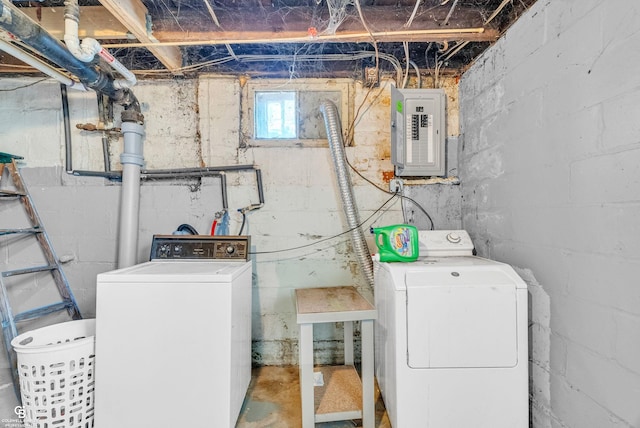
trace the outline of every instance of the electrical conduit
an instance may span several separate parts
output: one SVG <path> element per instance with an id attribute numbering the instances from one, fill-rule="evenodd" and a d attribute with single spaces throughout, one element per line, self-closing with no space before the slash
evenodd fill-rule
<path id="1" fill-rule="evenodd" d="M 334 103 L 326 99 L 321 105 L 320 108 L 324 118 L 331 155 L 334 163 L 340 193 L 343 203 L 343 207 L 345 212 L 353 246 L 359 263 L 370 286 L 374 286 L 373 266 L 368 247 L 362 230 L 360 226 L 359 214 L 355 202 L 350 177 L 347 166 L 340 122 L 338 112 Z"/>

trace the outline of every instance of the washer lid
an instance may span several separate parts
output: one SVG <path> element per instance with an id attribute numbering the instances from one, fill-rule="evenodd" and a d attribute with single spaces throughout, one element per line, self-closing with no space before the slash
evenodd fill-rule
<path id="1" fill-rule="evenodd" d="M 473 368 L 514 367 L 517 363 L 517 320 L 516 287 L 512 278 L 501 270 L 466 271 L 449 269 L 406 273 L 407 301 L 407 323 L 408 365 L 413 368 Z"/>
<path id="2" fill-rule="evenodd" d="M 99 274 L 98 281 L 103 282 L 114 282 L 123 283 L 127 282 L 146 283 L 191 283 L 214 282 L 230 282 L 251 266 L 251 262 L 237 261 L 185 260 L 167 260 L 165 261 L 152 261 L 117 270 Z"/>

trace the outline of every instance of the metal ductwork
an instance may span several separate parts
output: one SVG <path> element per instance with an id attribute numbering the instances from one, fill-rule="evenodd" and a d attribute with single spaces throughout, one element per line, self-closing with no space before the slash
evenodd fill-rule
<path id="1" fill-rule="evenodd" d="M 321 105 L 320 109 L 324 117 L 330 151 L 335 167 L 337 180 L 350 233 L 353 247 L 359 263 L 364 273 L 368 283 L 372 288 L 374 284 L 373 267 L 372 262 L 364 234 L 361 228 L 358 209 L 355 204 L 355 200 L 351 183 L 351 178 L 347 166 L 339 116 L 337 109 L 334 103 L 326 99 Z"/>

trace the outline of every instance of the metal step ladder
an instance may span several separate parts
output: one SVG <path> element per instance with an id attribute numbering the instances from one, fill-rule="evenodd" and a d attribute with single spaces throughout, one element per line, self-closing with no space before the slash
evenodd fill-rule
<path id="1" fill-rule="evenodd" d="M 8 177 L 12 182 L 13 186 L 0 186 L 0 203 L 12 200 L 19 199 L 32 227 L 11 229 L 0 229 L 0 237 L 6 235 L 27 235 L 35 238 L 41 249 L 46 265 L 28 267 L 12 270 L 2 271 L 0 277 L 0 309 L 2 317 L 2 325 L 5 347 L 12 370 L 15 385 L 17 385 L 17 378 L 16 355 L 11 346 L 11 342 L 18 334 L 16 324 L 22 321 L 31 320 L 65 310 L 73 320 L 82 319 L 81 314 L 60 262 L 55 254 L 48 236 L 43 226 L 21 176 L 16 160 L 22 157 L 0 153 L 0 185 L 2 184 L 5 169 L 8 169 Z M 14 314 L 10 303 L 5 280 L 11 277 L 37 273 L 46 272 L 50 273 L 61 297 L 61 301 Z"/>

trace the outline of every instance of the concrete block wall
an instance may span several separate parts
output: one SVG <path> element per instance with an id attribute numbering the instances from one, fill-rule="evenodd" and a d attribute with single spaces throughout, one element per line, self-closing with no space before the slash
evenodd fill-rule
<path id="1" fill-rule="evenodd" d="M 640 201 L 640 49 L 640 4 L 633 0 L 571 2 L 540 0 L 490 49 L 463 75 L 460 85 L 461 140 L 459 144 L 460 175 L 462 182 L 462 226 L 470 232 L 480 255 L 513 264 L 529 285 L 531 304 L 531 375 L 532 425 L 537 428 L 628 428 L 640 426 L 640 292 L 637 279 L 640 273 L 639 231 Z"/>

